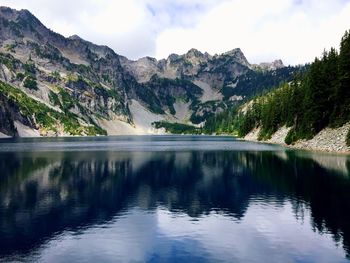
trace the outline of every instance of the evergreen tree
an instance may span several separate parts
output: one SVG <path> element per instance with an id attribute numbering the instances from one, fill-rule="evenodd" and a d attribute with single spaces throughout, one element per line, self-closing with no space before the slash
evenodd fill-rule
<path id="1" fill-rule="evenodd" d="M 350 32 L 347 30 L 341 41 L 340 48 L 339 61 L 338 66 L 339 64 L 339 84 L 336 90 L 336 103 L 334 112 L 332 117 L 334 118 L 334 125 L 339 126 L 345 123 L 350 120 Z"/>
<path id="2" fill-rule="evenodd" d="M 327 126 L 340 126 L 350 121 L 350 32 L 347 31 L 341 41 L 340 54 L 333 47 L 328 53 L 325 50 L 321 58 L 316 58 L 305 73 L 296 75 L 294 79 L 291 83 L 284 83 L 278 88 L 262 96 L 258 97 L 244 106 L 244 110 L 238 111 L 235 115 L 232 111 L 231 114 L 227 113 L 216 116 L 215 124 L 210 121 L 206 122 L 206 126 L 215 126 L 214 130 L 220 132 L 224 131 L 229 132 L 236 131 L 239 136 L 244 136 L 256 127 L 260 127 L 259 139 L 269 139 L 280 127 L 285 126 L 292 128 L 286 138 L 286 143 L 292 143 L 300 139 L 310 139 Z M 350 144 L 350 130 L 347 139 L 347 143 Z"/>

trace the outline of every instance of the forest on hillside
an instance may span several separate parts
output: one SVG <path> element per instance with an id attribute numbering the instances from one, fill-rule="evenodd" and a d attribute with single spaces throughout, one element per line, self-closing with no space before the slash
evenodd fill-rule
<path id="1" fill-rule="evenodd" d="M 285 141 L 287 144 L 291 144 L 300 139 L 311 139 L 319 132 L 326 127 L 339 127 L 350 121 L 350 31 L 346 31 L 341 40 L 339 53 L 335 48 L 323 52 L 321 58 L 316 58 L 307 71 L 295 75 L 293 81 L 287 83 L 283 83 L 277 88 L 261 96 L 255 98 L 239 108 L 231 108 L 207 120 L 206 124 L 202 130 L 206 133 L 234 133 L 241 137 L 245 136 L 256 127 L 260 127 L 259 139 L 263 140 L 268 139 L 282 126 L 291 127 Z M 347 136 L 347 144 L 350 145 L 350 131 Z"/>

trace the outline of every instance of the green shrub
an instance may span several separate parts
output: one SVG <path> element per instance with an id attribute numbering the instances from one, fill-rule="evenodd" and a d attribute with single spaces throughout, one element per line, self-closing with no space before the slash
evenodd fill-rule
<path id="1" fill-rule="evenodd" d="M 49 96 L 50 102 L 55 106 L 59 106 L 60 108 L 62 107 L 61 103 L 57 94 L 52 91 L 50 91 Z"/>
<path id="2" fill-rule="evenodd" d="M 106 131 L 99 127 L 93 123 L 89 126 L 83 126 L 80 124 L 77 116 L 71 113 L 60 113 L 33 99 L 20 90 L 13 87 L 5 83 L 0 81 L 0 92 L 4 94 L 11 102 L 16 104 L 20 109 L 22 115 L 30 118 L 34 118 L 39 127 L 43 129 L 54 131 L 58 130 L 59 125 L 63 125 L 66 133 L 73 135 L 84 135 L 82 134 L 91 135 L 106 135 Z M 51 95 L 51 99 L 56 100 L 53 91 L 49 96 Z"/>
<path id="3" fill-rule="evenodd" d="M 285 139 L 285 143 L 288 145 L 293 144 L 294 142 L 298 140 L 296 132 L 294 128 L 292 128 L 288 133 Z"/>
<path id="4" fill-rule="evenodd" d="M 15 50 L 15 49 L 17 45 L 16 43 L 11 43 L 13 44 L 9 44 L 5 45 L 5 47 L 6 51 L 7 51 L 11 52 L 16 53 Z"/>
<path id="5" fill-rule="evenodd" d="M 35 75 L 36 73 L 36 68 L 34 63 L 32 62 L 28 62 L 23 65 L 23 66 L 25 70 L 27 76 L 28 75 Z"/>
<path id="6" fill-rule="evenodd" d="M 61 98 L 62 104 L 61 102 L 62 107 L 61 107 L 64 112 L 68 112 L 71 108 L 73 108 L 76 103 L 78 103 L 66 90 L 62 89 L 61 89 L 59 93 L 59 94 Z"/>
<path id="7" fill-rule="evenodd" d="M 38 89 L 36 80 L 35 78 L 31 76 L 27 76 L 24 81 L 24 87 L 25 87 L 32 90 L 36 90 Z"/>
<path id="8" fill-rule="evenodd" d="M 20 63 L 20 61 L 19 60 L 14 58 L 11 54 L 5 54 L 0 52 L 0 64 L 4 64 L 7 68 L 13 71 L 14 70 L 15 70 Z"/>
<path id="9" fill-rule="evenodd" d="M 25 74 L 21 72 L 18 72 L 16 75 L 16 79 L 21 81 L 25 78 Z"/>
<path id="10" fill-rule="evenodd" d="M 60 80 L 61 79 L 60 74 L 58 71 L 54 71 L 50 73 L 50 76 L 56 80 Z"/>

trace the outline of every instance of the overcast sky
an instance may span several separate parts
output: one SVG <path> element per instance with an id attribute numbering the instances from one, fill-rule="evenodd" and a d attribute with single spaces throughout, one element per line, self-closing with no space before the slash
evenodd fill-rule
<path id="1" fill-rule="evenodd" d="M 319 56 L 325 48 L 338 47 L 341 37 L 345 31 L 350 28 L 350 0 L 58 0 L 54 1 L 42 0 L 0 0 L 0 4 L 18 9 L 28 9 L 42 21 L 45 25 L 53 30 L 66 36 L 76 34 L 85 39 L 95 43 L 107 45 L 114 49 L 117 53 L 135 59 L 145 56 L 164 58 L 173 53 L 184 54 L 192 47 L 211 54 L 222 53 L 235 48 L 240 47 L 248 59 L 252 63 L 262 62 L 280 58 L 287 64 L 298 64 L 312 61 L 315 56 Z"/>

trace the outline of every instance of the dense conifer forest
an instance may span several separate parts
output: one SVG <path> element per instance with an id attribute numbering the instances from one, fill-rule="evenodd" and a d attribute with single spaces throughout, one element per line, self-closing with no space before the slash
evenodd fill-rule
<path id="1" fill-rule="evenodd" d="M 209 119 L 203 129 L 207 133 L 234 133 L 240 136 L 244 136 L 256 127 L 260 127 L 259 139 L 263 140 L 267 139 L 282 126 L 292 127 L 291 128 L 285 140 L 288 145 L 300 139 L 311 139 L 319 132 L 326 127 L 339 127 L 350 121 L 350 31 L 347 31 L 342 38 L 339 53 L 334 47 L 328 51 L 324 51 L 322 57 L 318 58 L 309 66 L 307 71 L 295 75 L 294 80 L 288 83 L 283 83 L 277 88 L 248 102 L 239 108 L 232 108 Z M 350 145 L 350 133 L 348 133 L 347 140 L 347 144 Z"/>

